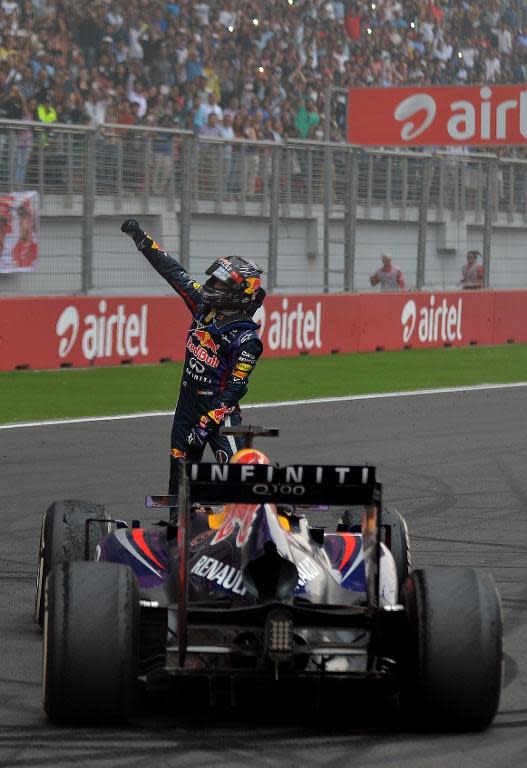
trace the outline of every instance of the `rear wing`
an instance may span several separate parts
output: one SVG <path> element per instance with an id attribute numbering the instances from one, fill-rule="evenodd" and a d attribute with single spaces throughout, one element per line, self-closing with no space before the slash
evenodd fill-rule
<path id="1" fill-rule="evenodd" d="M 318 465 L 290 465 L 282 467 L 274 465 L 226 464 L 203 464 L 188 464 L 189 492 L 192 502 L 213 503 L 250 503 L 257 504 L 268 503 L 310 505 L 369 505 L 379 500 L 381 486 L 376 480 L 375 468 L 370 466 Z M 146 506 L 150 508 L 178 507 L 178 496 L 147 496 Z"/>
<path id="2" fill-rule="evenodd" d="M 184 668 L 187 645 L 187 620 L 188 550 L 190 510 L 193 503 L 228 503 L 308 505 L 362 505 L 364 509 L 362 524 L 363 548 L 368 603 L 373 609 L 379 606 L 380 532 L 382 485 L 376 480 L 375 468 L 370 466 L 316 465 L 290 465 L 282 467 L 275 465 L 221 464 L 189 464 L 183 460 L 180 470 L 178 495 L 148 496 L 145 503 L 148 508 L 163 508 L 178 507 L 178 541 L 180 598 L 178 604 L 177 630 L 180 668 Z"/>

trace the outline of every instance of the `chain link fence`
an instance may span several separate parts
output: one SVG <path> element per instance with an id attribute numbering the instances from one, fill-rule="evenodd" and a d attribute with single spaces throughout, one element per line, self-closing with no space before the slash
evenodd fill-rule
<path id="1" fill-rule="evenodd" d="M 527 269 L 522 251 L 527 231 L 527 161 L 502 159 L 492 154 L 439 153 L 368 150 L 329 142 L 290 141 L 282 143 L 211 139 L 171 129 L 106 125 L 99 128 L 0 121 L 0 204 L 14 191 L 35 190 L 40 193 L 40 254 L 35 272 L 2 272 L 0 252 L 0 295 L 40 295 L 62 293 L 148 293 L 167 290 L 119 232 L 120 221 L 131 214 L 194 274 L 201 274 L 215 256 L 237 252 L 255 259 L 266 269 L 269 290 L 303 292 L 370 290 L 369 277 L 380 265 L 380 253 L 389 250 L 404 274 L 408 289 L 452 289 L 457 287 L 467 249 L 481 251 L 486 286 L 518 288 L 527 286 Z"/>

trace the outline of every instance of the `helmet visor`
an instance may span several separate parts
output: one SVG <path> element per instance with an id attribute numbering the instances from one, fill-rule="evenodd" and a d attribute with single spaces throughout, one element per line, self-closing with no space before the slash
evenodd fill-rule
<path id="1" fill-rule="evenodd" d="M 205 273 L 231 287 L 238 287 L 243 282 L 243 278 L 228 265 L 226 266 L 217 260 Z"/>

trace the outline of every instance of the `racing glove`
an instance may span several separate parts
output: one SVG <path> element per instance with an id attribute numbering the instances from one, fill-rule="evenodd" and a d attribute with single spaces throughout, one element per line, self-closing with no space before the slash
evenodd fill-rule
<path id="1" fill-rule="evenodd" d="M 187 445 L 202 448 L 206 443 L 211 431 L 220 425 L 225 415 L 233 411 L 233 407 L 228 408 L 222 403 L 220 409 L 212 410 L 201 416 L 196 427 L 193 428 L 187 437 Z"/>
<path id="2" fill-rule="evenodd" d="M 208 439 L 210 433 L 208 429 L 197 426 L 198 427 L 193 428 L 185 440 L 190 447 L 201 448 L 205 446 Z"/>
<path id="3" fill-rule="evenodd" d="M 134 218 L 128 218 L 122 223 L 121 227 L 121 231 L 131 237 L 138 246 L 143 242 L 146 236 L 145 232 L 141 228 L 138 221 Z"/>

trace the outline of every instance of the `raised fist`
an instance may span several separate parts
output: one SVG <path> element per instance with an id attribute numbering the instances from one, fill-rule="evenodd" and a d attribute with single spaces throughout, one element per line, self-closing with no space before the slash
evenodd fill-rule
<path id="1" fill-rule="evenodd" d="M 121 231 L 131 237 L 135 240 L 139 238 L 143 235 L 143 231 L 138 222 L 135 218 L 128 218 L 122 223 L 121 227 Z"/>

